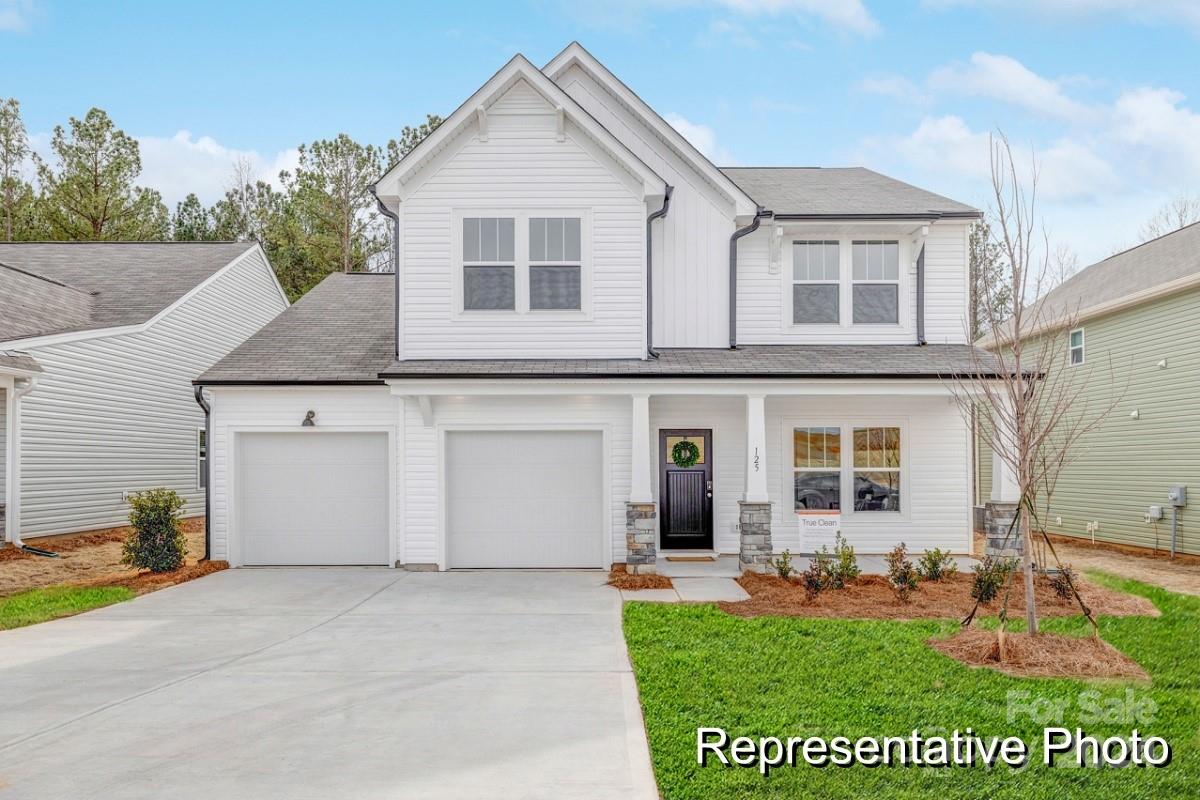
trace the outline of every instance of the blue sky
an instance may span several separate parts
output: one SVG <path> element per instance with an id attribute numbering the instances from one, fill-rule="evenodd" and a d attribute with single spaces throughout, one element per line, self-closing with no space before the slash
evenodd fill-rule
<path id="1" fill-rule="evenodd" d="M 1087 264 L 1134 240 L 1145 219 L 1173 195 L 1200 195 L 1200 6 L 1196 0 L 595 0 L 485 3 L 121 3 L 119 13 L 100 4 L 57 0 L 0 0 L 0 95 L 19 98 L 35 147 L 43 150 L 54 125 L 97 105 L 143 143 L 144 180 L 173 202 L 192 190 L 209 202 L 219 195 L 235 159 L 243 155 L 264 176 L 292 163 L 296 144 L 342 132 L 379 144 L 430 112 L 448 114 L 516 51 L 540 65 L 575 38 L 721 164 L 863 165 L 976 205 L 987 204 L 987 134 L 999 128 L 1019 147 L 1039 153 L 1043 217 L 1054 242 L 1069 245 Z"/>

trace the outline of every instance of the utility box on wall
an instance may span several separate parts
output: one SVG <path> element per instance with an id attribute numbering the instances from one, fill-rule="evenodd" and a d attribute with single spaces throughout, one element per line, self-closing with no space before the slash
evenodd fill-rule
<path id="1" fill-rule="evenodd" d="M 1168 500 L 1173 506 L 1182 507 L 1187 505 L 1187 486 L 1173 486 L 1168 491 Z"/>

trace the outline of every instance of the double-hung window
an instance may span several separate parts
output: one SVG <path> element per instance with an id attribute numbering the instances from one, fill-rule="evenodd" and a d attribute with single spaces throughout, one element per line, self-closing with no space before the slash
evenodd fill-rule
<path id="1" fill-rule="evenodd" d="M 902 507 L 901 428 L 893 425 L 856 425 L 848 423 L 841 426 L 798 426 L 792 428 L 794 510 L 799 513 L 815 510 L 850 508 L 854 512 L 900 512 Z M 842 447 L 844 432 L 853 447 Z"/>
<path id="2" fill-rule="evenodd" d="M 537 313 L 550 311 L 567 312 L 584 310 L 588 297 L 586 264 L 587 232 L 583 215 L 545 216 L 532 212 L 520 212 L 505 216 L 461 216 L 461 310 L 468 313 L 481 312 Z"/>
<path id="3" fill-rule="evenodd" d="M 899 243 L 895 241 L 871 240 L 857 240 L 852 242 L 852 296 L 853 306 L 852 319 L 855 324 L 899 323 Z"/>
<path id="4" fill-rule="evenodd" d="M 207 450 L 207 436 L 205 428 L 197 428 L 197 488 L 202 489 L 207 488 L 207 470 L 206 468 L 208 455 Z"/>
<path id="5" fill-rule="evenodd" d="M 1085 356 L 1084 347 L 1084 330 L 1082 328 L 1069 331 L 1069 341 L 1068 345 L 1069 363 L 1072 366 L 1080 365 L 1084 363 Z"/>
<path id="6" fill-rule="evenodd" d="M 839 243 L 835 241 L 794 241 L 793 246 L 792 315 L 794 324 L 838 324 L 840 320 L 840 260 Z"/>

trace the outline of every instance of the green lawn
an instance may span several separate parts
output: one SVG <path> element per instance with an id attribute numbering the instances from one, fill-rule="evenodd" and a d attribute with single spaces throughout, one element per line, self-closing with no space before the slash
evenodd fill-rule
<path id="1" fill-rule="evenodd" d="M 34 624 L 131 599 L 135 594 L 127 588 L 118 586 L 108 587 L 86 587 L 53 586 L 45 588 L 35 589 L 0 598 L 0 630 L 15 628 Z"/>
<path id="2" fill-rule="evenodd" d="M 1101 618 L 1102 637 L 1138 661 L 1152 676 L 1153 686 L 1007 677 L 991 670 L 969 669 L 922 644 L 929 637 L 954 631 L 955 623 L 821 620 L 796 618 L 737 619 L 710 606 L 629 603 L 624 610 L 625 631 L 641 695 L 655 772 L 664 798 L 804 797 L 809 798 L 1052 798 L 1056 800 L 1200 798 L 1200 598 L 1180 596 L 1153 587 L 1096 576 L 1110 586 L 1149 597 L 1164 614 L 1159 618 Z M 755 769 L 696 764 L 696 728 L 723 727 L 732 736 L 907 736 L 915 728 L 931 735 L 968 727 L 985 736 L 1019 736 L 1031 746 L 1032 766 L 1022 773 L 1005 767 L 926 769 L 911 767 L 780 767 L 764 779 Z M 1041 735 L 1044 725 L 1083 726 L 1090 736 L 1127 735 L 1136 726 L 1144 736 L 1161 735 L 1171 744 L 1174 759 L 1167 768 L 1082 769 L 1042 766 Z M 1138 703 L 1149 697 L 1158 707 L 1150 723 L 1084 723 L 1080 692 L 1100 692 L 1084 703 L 1117 704 L 1131 694 Z M 1030 692 L 1029 699 L 1067 703 L 1062 722 L 1031 719 L 1027 713 L 1008 721 L 1009 692 Z M 1046 620 L 1044 630 L 1085 634 L 1083 618 Z"/>

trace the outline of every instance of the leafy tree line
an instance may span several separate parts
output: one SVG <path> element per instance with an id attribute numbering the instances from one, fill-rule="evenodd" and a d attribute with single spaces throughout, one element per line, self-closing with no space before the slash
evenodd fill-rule
<path id="1" fill-rule="evenodd" d="M 441 118 L 430 114 L 422 124 L 402 129 L 401 135 L 382 146 L 358 143 L 345 134 L 300 146 L 297 168 L 279 173 L 279 188 L 255 176 L 247 160 L 233 164 L 224 196 L 208 207 L 192 192 L 170 212 L 157 190 L 137 184 L 142 168 L 138 141 L 118 128 L 102 109 L 92 108 L 82 119 L 71 117 L 67 126 L 55 126 L 47 159 L 31 151 L 17 99 L 0 99 L 0 241 L 261 241 L 287 293 L 294 301 L 334 271 L 390 270 L 391 228 L 380 214 L 367 187 L 441 123 Z"/>

